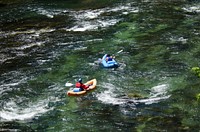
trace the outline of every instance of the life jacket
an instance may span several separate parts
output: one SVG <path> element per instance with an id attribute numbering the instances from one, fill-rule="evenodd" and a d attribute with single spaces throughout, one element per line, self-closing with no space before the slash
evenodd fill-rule
<path id="1" fill-rule="evenodd" d="M 81 88 L 81 84 L 82 83 L 78 82 L 75 84 L 76 88 Z"/>
<path id="2" fill-rule="evenodd" d="M 110 57 L 108 57 L 108 61 L 112 61 L 112 58 Z"/>
<path id="3" fill-rule="evenodd" d="M 90 87 L 88 86 L 87 86 L 79 82 L 77 82 L 75 86 L 77 87 L 75 88 L 79 88 L 86 89 Z"/>

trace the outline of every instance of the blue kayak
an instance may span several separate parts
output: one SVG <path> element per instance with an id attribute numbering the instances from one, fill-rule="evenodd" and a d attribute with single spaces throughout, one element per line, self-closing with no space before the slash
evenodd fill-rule
<path id="1" fill-rule="evenodd" d="M 113 59 L 111 60 L 113 61 L 106 61 L 107 54 L 105 54 L 102 58 L 101 62 L 103 66 L 103 67 L 108 68 L 114 68 L 119 66 L 117 62 Z"/>

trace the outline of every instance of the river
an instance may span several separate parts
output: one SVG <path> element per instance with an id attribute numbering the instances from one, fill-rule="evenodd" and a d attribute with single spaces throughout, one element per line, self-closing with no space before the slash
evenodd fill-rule
<path id="1" fill-rule="evenodd" d="M 14 3 L 0 3 L 0 103 L 0 131 L 45 131 L 54 132 L 79 131 L 83 132 L 94 131 L 125 131 L 129 132 L 138 131 L 191 131 L 198 132 L 200 129 L 199 121 L 200 117 L 200 106 L 196 96 L 200 91 L 200 79 L 191 72 L 191 68 L 200 65 L 200 2 L 196 0 L 146 0 L 142 1 L 136 0 L 60 0 L 55 2 L 50 0 L 19 0 Z M 69 97 L 66 93 L 70 88 L 65 86 L 65 82 L 75 83 L 80 76 L 85 82 L 94 78 L 97 79 L 97 88 L 83 96 L 75 97 Z M 95 62 L 106 53 L 113 54 L 120 66 L 117 68 L 104 68 Z"/>

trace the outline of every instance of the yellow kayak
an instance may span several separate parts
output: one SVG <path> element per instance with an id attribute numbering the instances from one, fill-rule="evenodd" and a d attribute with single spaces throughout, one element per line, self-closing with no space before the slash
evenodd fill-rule
<path id="1" fill-rule="evenodd" d="M 67 93 L 68 96 L 76 96 L 85 94 L 87 91 L 91 90 L 96 88 L 97 80 L 95 79 L 93 79 L 85 83 L 85 85 L 89 85 L 89 86 L 88 90 L 81 91 L 77 92 L 74 92 L 74 90 L 69 90 Z"/>

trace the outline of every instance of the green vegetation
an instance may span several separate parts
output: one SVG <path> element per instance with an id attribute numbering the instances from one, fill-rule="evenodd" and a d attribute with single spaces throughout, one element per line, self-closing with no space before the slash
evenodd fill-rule
<path id="1" fill-rule="evenodd" d="M 200 77 L 200 68 L 198 67 L 194 67 L 191 69 L 193 73 L 199 77 Z"/>
<path id="2" fill-rule="evenodd" d="M 200 93 L 196 95 L 197 101 L 200 101 Z"/>

